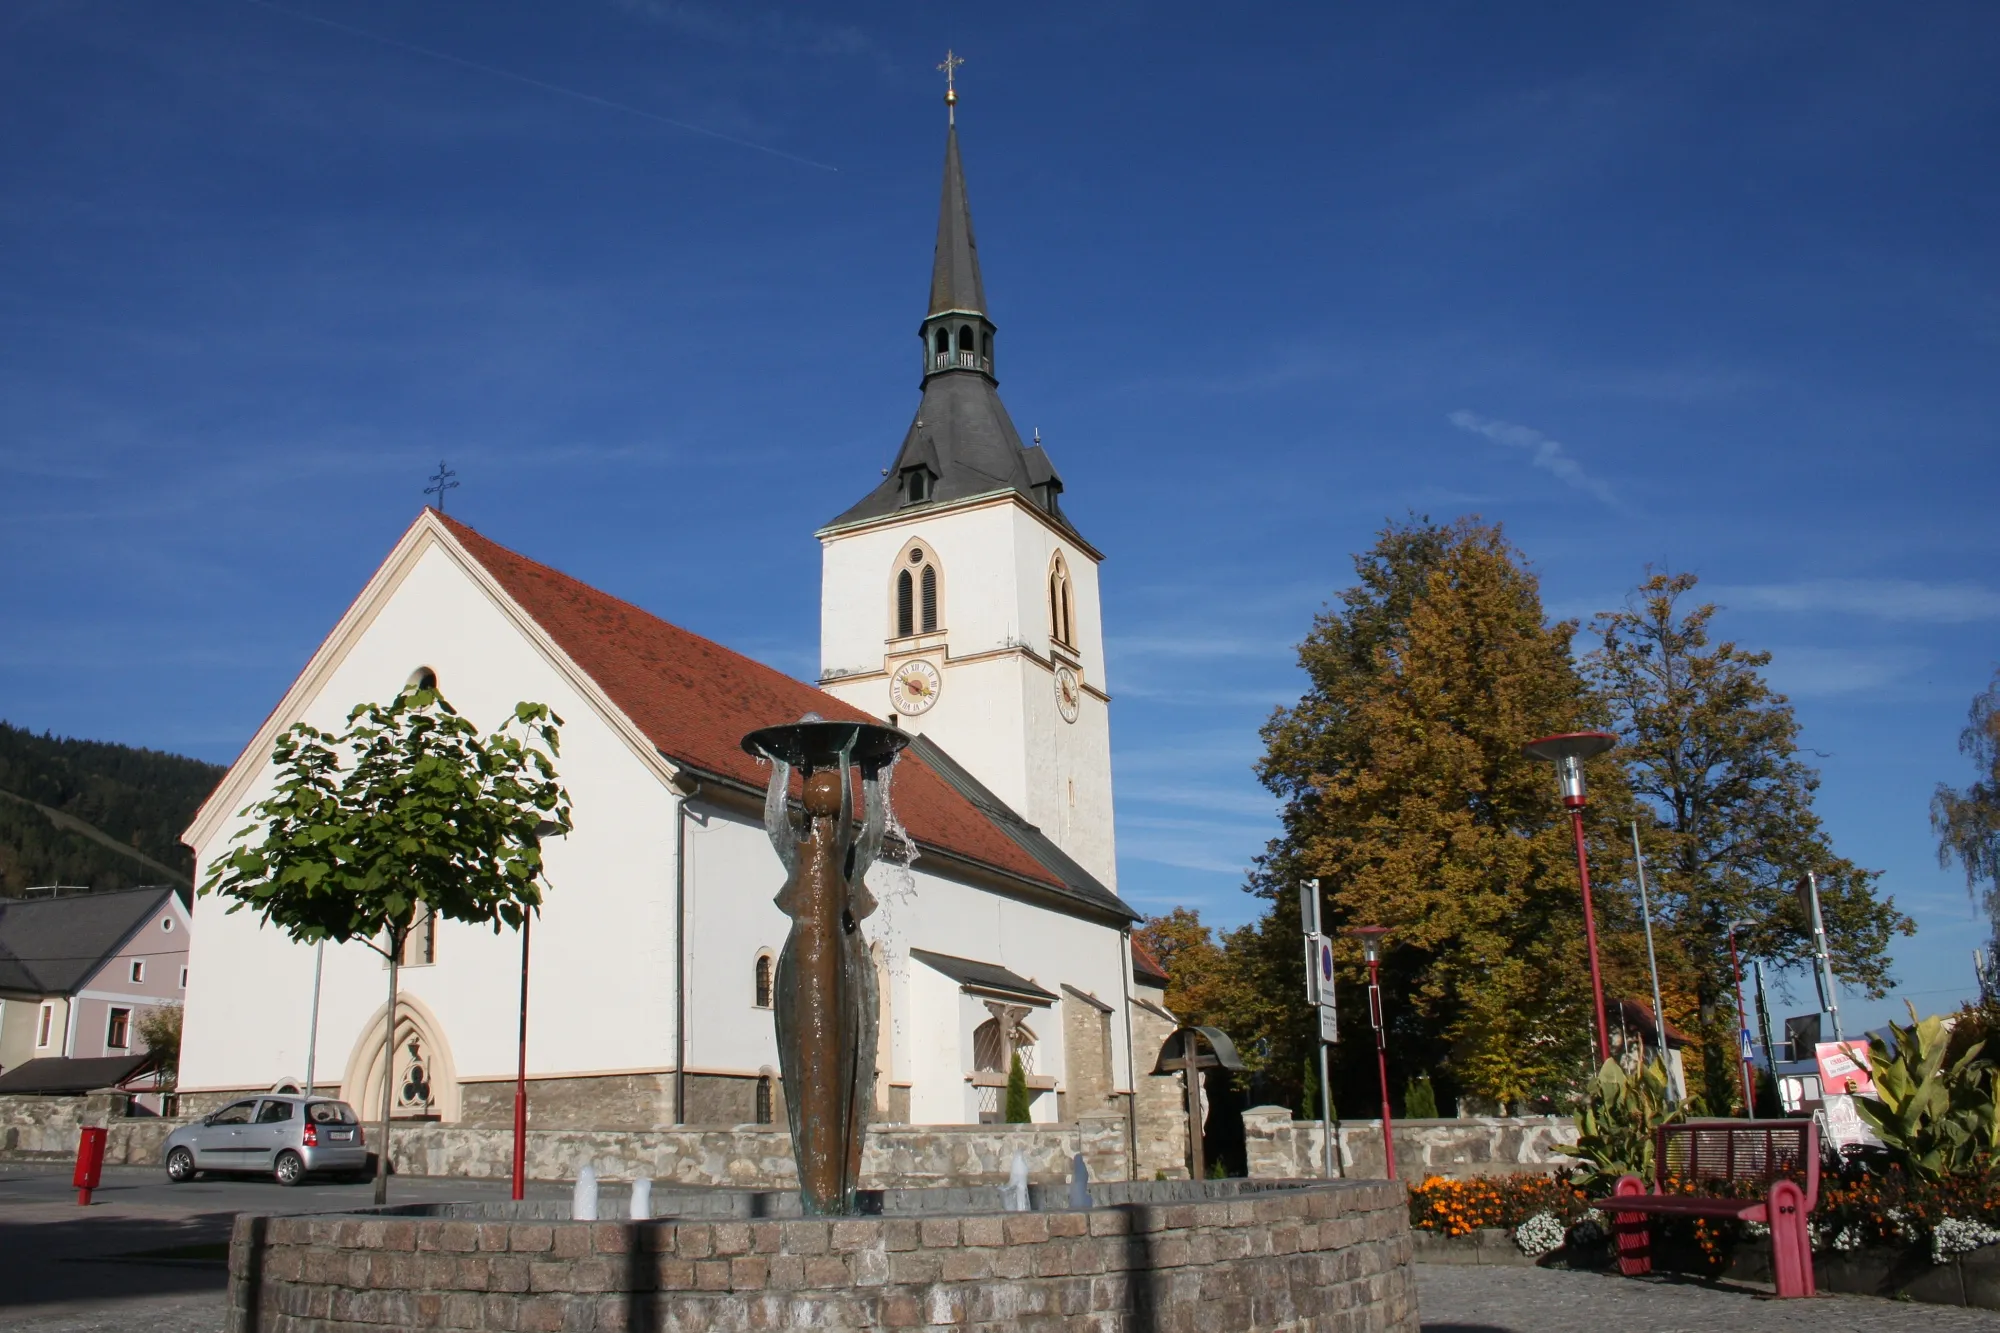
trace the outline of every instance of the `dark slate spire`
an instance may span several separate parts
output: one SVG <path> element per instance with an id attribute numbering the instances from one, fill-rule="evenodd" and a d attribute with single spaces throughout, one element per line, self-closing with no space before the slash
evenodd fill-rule
<path id="1" fill-rule="evenodd" d="M 985 315 L 987 311 L 955 127 L 948 129 L 943 185 L 928 314 L 965 313 Z"/>
<path id="2" fill-rule="evenodd" d="M 923 355 L 922 400 L 900 450 L 878 486 L 828 526 L 837 527 L 1013 490 L 1073 536 L 1077 535 L 1057 506 L 1063 483 L 1039 443 L 1026 448 L 999 397 L 994 368 L 995 325 L 988 319 L 955 124 L 948 127 L 940 212 L 928 311 L 920 327 Z M 947 105 L 955 108 L 956 90 L 948 87 Z"/>

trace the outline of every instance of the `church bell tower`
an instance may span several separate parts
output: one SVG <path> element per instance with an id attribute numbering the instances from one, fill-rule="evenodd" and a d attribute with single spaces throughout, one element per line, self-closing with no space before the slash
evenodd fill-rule
<path id="1" fill-rule="evenodd" d="M 817 533 L 823 548 L 821 687 L 848 703 L 929 739 L 1106 886 L 1116 889 L 1107 693 L 1098 592 L 1100 553 L 1083 538 L 1059 506 L 1063 483 L 1039 442 L 1025 447 L 998 394 L 995 325 L 988 314 L 955 126 L 954 59 L 946 57 L 948 123 L 942 195 L 927 314 L 920 324 L 921 398 L 914 420 L 881 483 Z"/>

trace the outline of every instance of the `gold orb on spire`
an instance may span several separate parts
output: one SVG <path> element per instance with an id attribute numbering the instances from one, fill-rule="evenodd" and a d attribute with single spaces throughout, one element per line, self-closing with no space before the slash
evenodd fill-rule
<path id="1" fill-rule="evenodd" d="M 936 67 L 947 75 L 947 87 L 944 99 L 948 109 L 948 118 L 955 122 L 955 108 L 958 98 L 955 89 L 955 70 L 966 62 L 961 58 L 956 57 L 952 50 L 948 49 L 945 59 Z"/>

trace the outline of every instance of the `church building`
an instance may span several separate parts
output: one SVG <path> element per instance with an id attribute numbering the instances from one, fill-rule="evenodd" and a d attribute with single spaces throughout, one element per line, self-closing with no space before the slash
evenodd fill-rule
<path id="1" fill-rule="evenodd" d="M 1132 909 L 1117 895 L 1107 688 L 1097 573 L 1101 556 L 1063 511 L 1061 478 L 1039 444 L 1024 445 L 997 393 L 997 328 L 987 308 L 955 127 L 949 129 L 930 299 L 921 326 L 922 401 L 892 465 L 875 486 L 822 528 L 821 678 L 802 683 L 514 551 L 435 509 L 420 513 L 299 674 L 185 834 L 202 876 L 230 851 L 245 807 L 271 791 L 273 740 L 296 722 L 337 729 L 353 706 L 429 682 L 482 729 L 500 724 L 520 699 L 545 702 L 565 719 L 558 770 L 573 802 L 574 833 L 546 845 L 545 903 L 532 928 L 526 1052 L 533 1126 L 610 1128 L 783 1123 L 771 1005 L 774 961 L 791 923 L 772 902 L 785 877 L 760 823 L 766 767 L 739 747 L 745 732 L 812 714 L 893 722 L 915 738 L 892 772 L 891 800 L 908 851 L 869 872 L 879 909 L 863 926 L 882 983 L 877 1118 L 896 1123 L 967 1124 L 1000 1119 L 1011 1056 L 1022 1056 L 1040 1123 L 1133 1109 L 1160 1046 L 1157 977 L 1133 970 Z M 380 1112 L 387 963 L 363 944 L 301 946 L 212 897 L 194 906 L 180 1086 L 189 1107 L 310 1077 L 372 1118 Z M 420 918 L 405 958 L 391 1081 L 394 1116 L 500 1126 L 510 1122 L 524 956 L 522 934 Z"/>

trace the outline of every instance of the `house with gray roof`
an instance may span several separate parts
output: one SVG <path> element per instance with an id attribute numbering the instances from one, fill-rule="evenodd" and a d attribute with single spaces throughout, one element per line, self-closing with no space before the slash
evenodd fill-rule
<path id="1" fill-rule="evenodd" d="M 0 1093 L 88 1091 L 125 1082 L 147 1053 L 136 1028 L 145 1010 L 180 1003 L 186 990 L 190 914 L 178 890 L 165 886 L 106 892 L 70 891 L 52 895 L 0 900 Z M 74 1086 L 95 1079 L 93 1087 Z"/>

